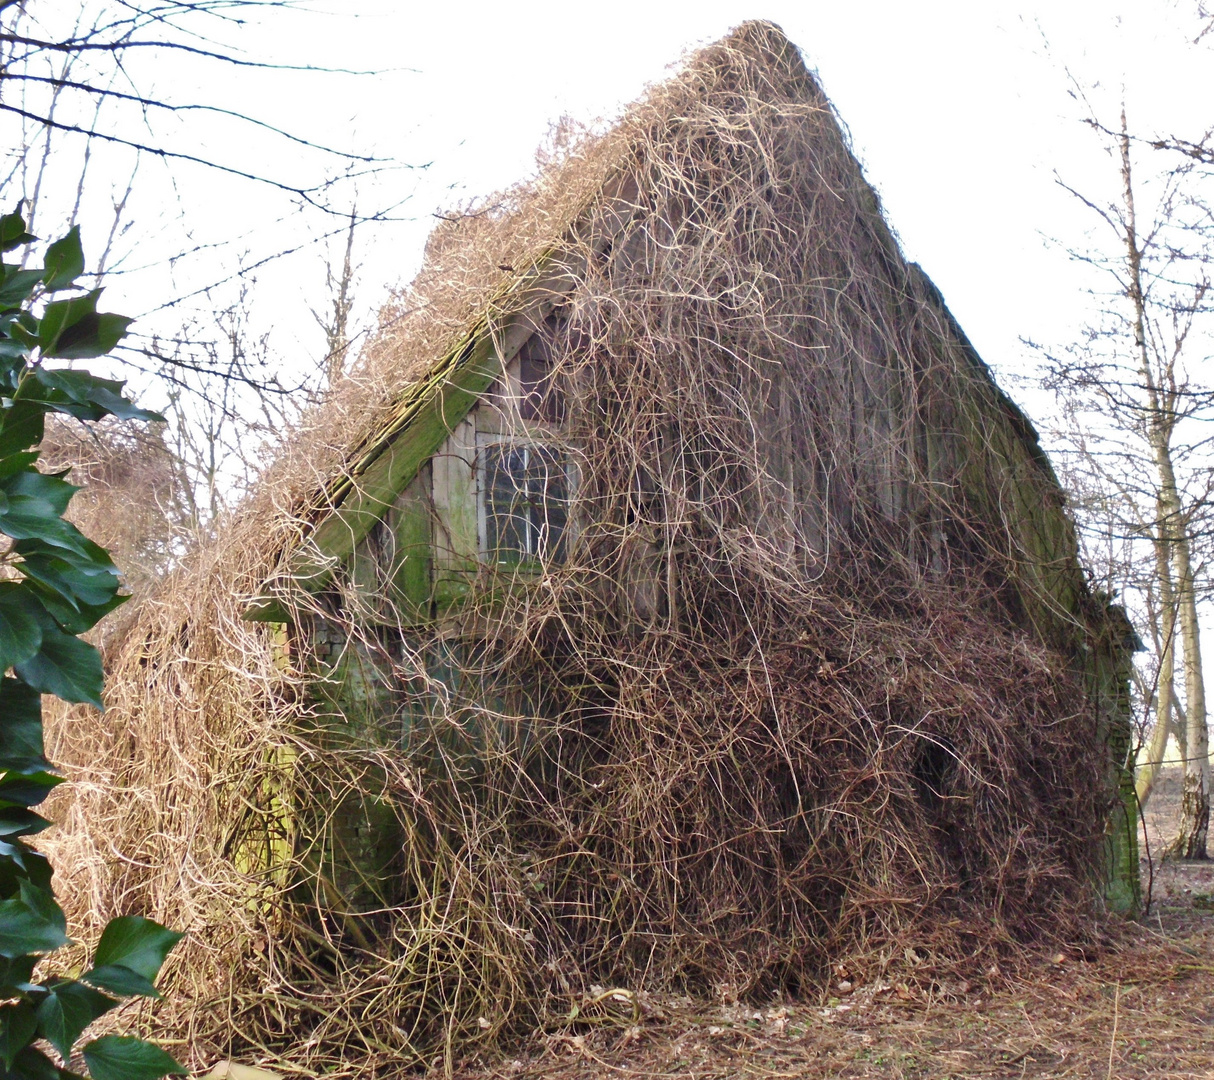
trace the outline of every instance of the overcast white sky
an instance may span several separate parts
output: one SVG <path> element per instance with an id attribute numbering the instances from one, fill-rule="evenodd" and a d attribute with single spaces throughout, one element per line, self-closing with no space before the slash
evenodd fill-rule
<path id="1" fill-rule="evenodd" d="M 1214 40 L 1192 48 L 1197 0 L 1062 0 L 1028 3 L 869 0 L 865 3 L 621 0 L 610 5 L 522 0 L 511 3 L 395 3 L 388 0 L 302 0 L 296 10 L 266 9 L 259 21 L 218 35 L 254 59 L 378 71 L 366 76 L 217 69 L 214 64 L 158 63 L 137 72 L 142 91 L 231 106 L 318 142 L 373 151 L 407 166 L 361 183 L 360 210 L 400 203 L 388 223 L 365 225 L 359 238 L 359 297 L 365 313 L 416 270 L 434 209 L 505 186 L 533 171 L 537 146 L 556 117 L 610 118 L 687 51 L 748 18 L 771 18 L 799 45 L 839 110 L 909 256 L 924 265 L 985 358 L 1003 371 L 1024 367 L 1023 336 L 1056 343 L 1074 335 L 1084 309 L 1083 279 L 1044 235 L 1078 243 L 1089 222 L 1076 202 L 1057 189 L 1055 171 L 1089 192 L 1116 183 L 1112 166 L 1077 120 L 1080 110 L 1068 95 L 1068 67 L 1111 123 L 1124 94 L 1132 125 L 1145 133 L 1200 134 L 1214 122 Z M 195 242 L 220 246 L 168 265 L 180 237 L 157 222 L 124 264 L 127 274 L 113 279 L 108 300 L 114 309 L 144 314 L 142 329 L 166 329 L 173 318 L 156 308 L 281 247 L 304 245 L 299 255 L 269 264 L 258 273 L 256 315 L 288 362 L 306 364 L 321 351 L 321 338 L 306 309 L 322 300 L 324 269 L 316 237 L 335 222 L 300 213 L 272 189 L 144 159 L 142 171 L 149 184 L 132 237 L 165 207 L 182 208 Z M 262 132 L 239 129 L 195 114 L 155 120 L 162 143 L 219 157 L 261 174 L 301 183 L 340 166 Z"/>
<path id="2" fill-rule="evenodd" d="M 268 14 L 262 30 L 242 33 L 249 53 L 386 72 L 357 80 L 338 76 L 260 77 L 262 100 L 244 101 L 251 111 L 271 112 L 282 125 L 331 143 L 371 144 L 399 161 L 428 169 L 384 178 L 367 200 L 412 196 L 399 212 L 409 220 L 364 230 L 360 297 L 366 302 L 414 272 L 434 208 L 505 186 L 533 169 L 535 149 L 553 119 L 565 113 L 583 121 L 613 115 L 690 47 L 716 38 L 747 17 L 778 21 L 822 78 L 911 258 L 924 264 L 984 356 L 1003 369 L 1018 362 L 1021 335 L 1055 341 L 1074 331 L 1081 281 L 1043 235 L 1075 239 L 1089 223 L 1080 207 L 1054 184 L 1055 169 L 1084 190 L 1099 190 L 1117 179 L 1068 98 L 1067 68 L 1092 89 L 1093 100 L 1113 124 L 1123 93 L 1133 125 L 1147 133 L 1199 133 L 1214 124 L 1214 50 L 1186 46 L 1194 31 L 1195 1 L 1121 4 L 1090 0 L 1051 3 L 899 2 L 635 2 L 407 3 L 352 0 L 337 14 Z M 288 291 L 316 288 L 320 262 L 310 256 L 271 272 Z M 297 336 L 299 349 L 317 346 L 310 332 Z"/>

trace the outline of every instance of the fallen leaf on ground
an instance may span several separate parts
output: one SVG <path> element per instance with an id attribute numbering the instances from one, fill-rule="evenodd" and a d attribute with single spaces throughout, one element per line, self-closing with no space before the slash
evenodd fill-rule
<path id="1" fill-rule="evenodd" d="M 262 1069 L 244 1065 L 229 1061 L 219 1062 L 202 1080 L 283 1080 L 282 1075 Z"/>

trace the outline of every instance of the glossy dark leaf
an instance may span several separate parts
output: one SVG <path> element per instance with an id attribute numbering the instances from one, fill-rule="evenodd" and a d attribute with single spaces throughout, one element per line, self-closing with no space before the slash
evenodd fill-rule
<path id="1" fill-rule="evenodd" d="M 96 309 L 101 290 L 95 289 L 87 293 L 48 303 L 43 311 L 38 328 L 38 345 L 44 356 L 55 356 L 57 347 L 64 334 L 88 318 L 96 319 Z"/>
<path id="2" fill-rule="evenodd" d="M 84 271 L 84 258 L 80 242 L 79 227 L 75 225 L 65 237 L 51 244 L 47 250 L 45 258 L 45 272 L 43 278 L 46 291 L 55 291 L 70 287 L 73 283 Z"/>
<path id="3" fill-rule="evenodd" d="M 57 902 L 48 884 L 40 884 L 26 879 L 19 884 L 20 899 L 41 916 L 61 931 L 66 933 L 66 916 Z"/>
<path id="4" fill-rule="evenodd" d="M 44 891 L 24 880 L 21 884 L 20 896 L 0 902 L 0 955 L 14 958 L 30 953 L 50 951 L 68 944 L 62 912 L 51 898 L 48 903 Z"/>
<path id="5" fill-rule="evenodd" d="M 37 594 L 43 605 L 63 631 L 72 635 L 84 634 L 107 614 L 128 600 L 130 596 L 122 595 L 114 595 L 106 603 L 99 605 L 87 605 L 69 600 L 39 584 L 31 587 Z"/>
<path id="6" fill-rule="evenodd" d="M 85 371 L 69 370 L 52 370 L 43 368 L 37 370 L 34 375 L 42 389 L 40 394 L 31 390 L 28 395 L 60 406 L 73 405 L 78 407 L 73 414 L 83 419 L 96 420 L 110 413 L 122 419 L 135 419 L 149 421 L 161 421 L 165 419 L 159 414 L 139 408 L 122 395 L 124 382 L 99 378 Z"/>
<path id="7" fill-rule="evenodd" d="M 34 1007 L 26 1001 L 0 1006 L 0 1060 L 6 1069 L 11 1069 L 14 1059 L 33 1039 L 37 1026 L 37 1019 Z"/>
<path id="8" fill-rule="evenodd" d="M 26 232 L 26 223 L 20 213 L 12 213 L 0 216 L 0 251 L 6 252 L 20 246 L 34 242 L 37 238 Z"/>
<path id="9" fill-rule="evenodd" d="M 0 838 L 6 838 L 34 835 L 48 828 L 51 823 L 37 814 L 27 809 L 19 807 L 2 807 L 0 811 Z"/>
<path id="10" fill-rule="evenodd" d="M 30 955 L 13 958 L 0 957 L 0 997 L 15 997 L 22 992 L 25 987 L 29 986 L 38 958 Z"/>
<path id="11" fill-rule="evenodd" d="M 48 772 L 41 772 L 30 774 L 9 774 L 0 779 L 0 806 L 5 804 L 22 807 L 37 805 L 45 799 L 51 790 L 64 782 L 62 778 Z"/>
<path id="12" fill-rule="evenodd" d="M 3 279 L 0 283 L 0 308 L 14 308 L 24 303 L 42 280 L 42 271 L 37 269 L 22 270 L 15 267 L 6 266 Z"/>
<path id="13" fill-rule="evenodd" d="M 5 676 L 0 682 L 0 769 L 26 773 L 41 772 L 51 768 L 43 755 L 43 737 L 41 700 L 38 692 L 19 680 Z M 38 637 L 41 642 L 41 627 L 38 626 Z"/>
<path id="14" fill-rule="evenodd" d="M 11 499 L 19 496 L 38 500 L 51 506 L 56 514 L 61 515 L 66 512 L 71 499 L 80 488 L 70 483 L 61 476 L 30 469 L 17 472 L 3 481 L 2 486 L 5 493 Z"/>
<path id="15" fill-rule="evenodd" d="M 95 647 L 73 635 L 65 634 L 56 627 L 44 627 L 41 648 L 35 656 L 14 667 L 16 675 L 42 693 L 52 694 L 68 702 L 94 704 L 98 709 L 103 708 L 101 696 L 103 681 L 103 672 L 100 654 Z"/>
<path id="16" fill-rule="evenodd" d="M 133 319 L 110 313 L 100 313 L 95 309 L 102 290 L 96 289 L 88 293 L 47 304 L 39 324 L 38 345 L 45 357 L 68 359 L 91 358 L 108 354 L 125 334 Z"/>
<path id="17" fill-rule="evenodd" d="M 35 402 L 16 401 L 8 408 L 0 412 L 0 459 L 16 453 L 26 451 L 40 443 L 44 433 L 46 406 Z"/>
<path id="18" fill-rule="evenodd" d="M 119 587 L 120 581 L 115 567 L 90 561 L 77 566 L 82 560 L 68 561 L 61 553 L 52 554 L 35 553 L 25 556 L 20 569 L 28 576 L 73 602 L 90 606 L 95 606 L 109 603 Z"/>
<path id="19" fill-rule="evenodd" d="M 31 451 L 27 452 L 19 452 L 10 454 L 0 459 L 0 484 L 14 474 L 33 466 L 40 456 L 39 451 Z"/>
<path id="20" fill-rule="evenodd" d="M 115 1007 L 117 1001 L 79 982 L 69 981 L 49 985 L 47 994 L 37 1009 L 37 1033 L 54 1047 L 65 1061 L 70 1059 L 73 1045 L 88 1025 Z"/>
<path id="21" fill-rule="evenodd" d="M 33 540 L 79 555 L 86 555 L 89 550 L 86 539 L 75 526 L 60 517 L 53 504 L 44 499 L 32 495 L 8 494 L 6 507 L 0 508 L 0 531 L 16 540 Z"/>
<path id="22" fill-rule="evenodd" d="M 141 1040 L 125 1036 L 108 1035 L 88 1043 L 84 1049 L 84 1056 L 93 1080 L 156 1080 L 167 1075 L 186 1075 L 187 1070 L 160 1048 Z"/>
<path id="23" fill-rule="evenodd" d="M 16 582 L 0 581 L 0 673 L 35 656 L 41 646 L 43 633 L 40 611 L 42 607 L 29 589 Z M 0 758 L 0 767 L 9 767 Z M 0 713 L 0 725 L 5 721 Z"/>
<path id="24" fill-rule="evenodd" d="M 138 996 L 158 999 L 162 996 L 149 979 L 121 965 L 105 965 L 91 968 L 80 977 L 90 984 L 102 989 L 123 997 Z"/>
<path id="25" fill-rule="evenodd" d="M 39 556 L 62 559 L 74 567 L 87 573 L 107 571 L 116 575 L 118 571 L 106 550 L 80 534 L 77 529 L 72 548 L 48 544 L 33 538 L 19 540 L 14 546 L 14 551 L 24 557 Z"/>
<path id="26" fill-rule="evenodd" d="M 94 959 L 96 965 L 121 965 L 151 980 L 155 980 L 168 953 L 181 938 L 182 934 L 168 929 L 153 920 L 138 916 L 123 916 L 111 920 L 104 930 L 98 943 Z"/>
<path id="27" fill-rule="evenodd" d="M 0 1074 L 0 1080 L 68 1080 L 71 1075 L 58 1067 L 42 1052 L 31 1046 L 27 1046 L 17 1056 L 11 1070 Z"/>

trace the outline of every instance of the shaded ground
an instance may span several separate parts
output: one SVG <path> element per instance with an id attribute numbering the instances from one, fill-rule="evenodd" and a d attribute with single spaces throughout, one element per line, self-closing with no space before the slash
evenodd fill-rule
<path id="1" fill-rule="evenodd" d="M 696 1005 L 687 1000 L 638 1003 L 622 993 L 592 1014 L 597 1021 L 536 1038 L 517 1059 L 459 1070 L 460 1080 L 589 1080 L 648 1077 L 695 1080 L 734 1078 L 941 1078 L 1166 1078 L 1208 1080 L 1214 1076 L 1214 863 L 1155 866 L 1153 905 L 1144 921 L 1120 930 L 1098 954 L 1029 956 L 1013 975 L 992 971 L 984 985 L 943 985 L 928 994 L 901 984 L 860 985 L 825 1002 L 776 1003 L 764 1008 Z M 1171 832 L 1179 786 L 1177 776 L 1163 775 L 1147 816 L 1153 852 Z"/>

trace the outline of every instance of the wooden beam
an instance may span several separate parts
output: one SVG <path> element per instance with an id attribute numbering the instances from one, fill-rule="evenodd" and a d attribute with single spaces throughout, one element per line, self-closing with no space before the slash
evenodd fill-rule
<path id="1" fill-rule="evenodd" d="M 539 328 L 549 313 L 572 288 L 576 276 L 567 267 L 553 267 L 526 291 L 531 302 L 504 323 L 502 330 L 493 334 L 486 325 L 466 343 L 460 354 L 422 384 L 416 384 L 392 423 L 393 435 L 377 441 L 382 448 L 347 486 L 340 502 L 318 525 L 309 544 L 293 566 L 293 578 L 312 592 L 328 582 L 334 562 L 347 557 L 387 511 L 391 504 L 503 371 L 507 363 Z"/>
<path id="2" fill-rule="evenodd" d="M 502 371 L 491 340 L 487 336 L 475 343 L 470 355 L 428 401 L 422 402 L 408 426 L 391 441 L 356 481 L 339 506 L 319 524 L 311 539 L 310 550 L 302 555 L 294 569 L 294 577 L 308 588 L 318 587 L 328 578 L 332 560 L 344 559 L 384 515 L 399 493 L 413 480 L 421 466 L 438 450 L 454 426 L 459 423 Z"/>

